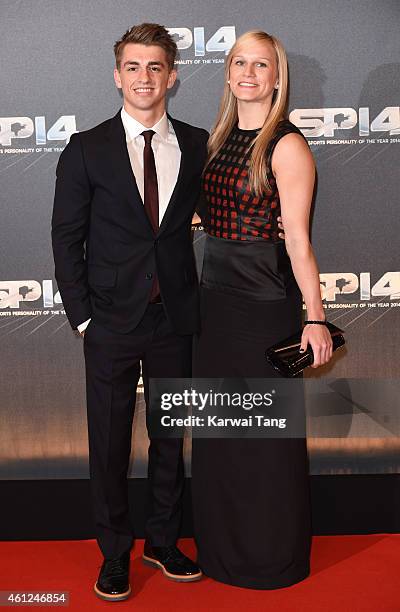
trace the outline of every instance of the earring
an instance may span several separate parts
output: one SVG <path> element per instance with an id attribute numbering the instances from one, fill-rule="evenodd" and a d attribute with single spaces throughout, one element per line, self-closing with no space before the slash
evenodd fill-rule
<path id="1" fill-rule="evenodd" d="M 279 83 L 277 83 L 274 88 L 277 89 L 279 88 Z"/>
<path id="2" fill-rule="evenodd" d="M 227 83 L 230 84 L 230 80 L 228 78 Z"/>

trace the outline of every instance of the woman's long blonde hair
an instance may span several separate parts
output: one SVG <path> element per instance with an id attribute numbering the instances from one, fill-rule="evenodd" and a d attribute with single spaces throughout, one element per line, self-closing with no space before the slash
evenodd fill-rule
<path id="1" fill-rule="evenodd" d="M 278 72 L 278 86 L 273 96 L 271 108 L 259 133 L 250 146 L 252 147 L 249 175 L 249 187 L 255 194 L 260 196 L 269 187 L 267 175 L 265 152 L 269 142 L 280 120 L 286 117 L 288 90 L 288 70 L 286 53 L 281 41 L 261 30 L 253 30 L 245 33 L 237 39 L 227 58 L 225 66 L 225 85 L 217 118 L 208 143 L 208 163 L 214 158 L 225 142 L 238 119 L 237 100 L 231 91 L 228 81 L 230 68 L 233 56 L 237 55 L 242 44 L 251 41 L 263 42 L 267 41 L 271 43 L 276 53 Z"/>

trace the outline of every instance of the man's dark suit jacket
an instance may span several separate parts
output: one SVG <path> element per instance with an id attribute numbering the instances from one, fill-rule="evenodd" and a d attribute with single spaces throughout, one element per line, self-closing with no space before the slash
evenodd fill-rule
<path id="1" fill-rule="evenodd" d="M 153 230 L 144 208 L 131 167 L 122 120 L 119 111 L 116 116 L 88 131 L 74 134 L 59 159 L 52 224 L 52 237 L 56 278 L 67 316 L 73 329 L 90 317 L 97 323 L 115 332 L 126 333 L 135 329 L 147 307 L 154 275 L 157 270 L 163 305 L 174 330 L 178 335 L 191 334 L 198 330 L 199 318 L 198 283 L 191 238 L 191 220 L 198 200 L 201 176 L 206 158 L 207 132 L 169 117 L 175 131 L 181 152 L 181 164 L 176 185 L 157 234 Z"/>

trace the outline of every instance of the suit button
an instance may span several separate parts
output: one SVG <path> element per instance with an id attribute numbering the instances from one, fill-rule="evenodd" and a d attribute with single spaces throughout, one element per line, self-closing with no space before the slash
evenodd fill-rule
<path id="1" fill-rule="evenodd" d="M 148 280 L 151 280 L 153 278 L 153 274 L 151 273 L 146 273 L 145 277 L 147 281 Z"/>

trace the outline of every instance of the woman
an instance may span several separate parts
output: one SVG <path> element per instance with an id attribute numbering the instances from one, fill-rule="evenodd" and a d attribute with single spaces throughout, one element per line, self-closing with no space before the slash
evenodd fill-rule
<path id="1" fill-rule="evenodd" d="M 320 291 L 318 267 L 309 240 L 309 216 L 314 184 L 314 162 L 306 141 L 297 128 L 284 118 L 288 92 L 288 71 L 285 51 L 277 39 L 261 31 L 251 31 L 238 38 L 227 59 L 225 88 L 216 124 L 209 141 L 209 156 L 203 179 L 206 210 L 202 220 L 207 234 L 201 285 L 202 330 L 194 347 L 194 377 L 269 378 L 280 376 L 265 362 L 265 349 L 302 328 L 302 294 L 310 323 L 305 325 L 302 337 L 302 350 L 311 344 L 314 354 L 314 368 L 327 363 L 332 356 L 332 341 L 326 326 Z M 237 439 L 194 439 L 192 458 L 193 511 L 200 566 L 206 575 L 222 582 L 248 588 L 269 589 L 286 587 L 308 576 L 311 536 L 306 439 Z M 279 239 L 278 215 L 284 224 L 285 242 Z"/>

